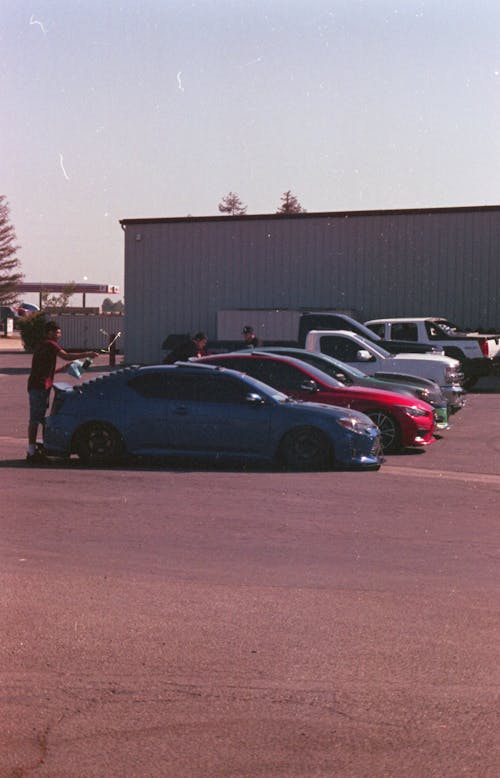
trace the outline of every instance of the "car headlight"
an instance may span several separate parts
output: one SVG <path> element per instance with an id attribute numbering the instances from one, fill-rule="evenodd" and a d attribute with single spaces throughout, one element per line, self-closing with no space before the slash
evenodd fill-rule
<path id="1" fill-rule="evenodd" d="M 399 408 L 408 415 L 414 418 L 420 417 L 424 417 L 428 416 L 430 412 L 423 409 L 417 408 L 413 406 L 406 406 L 400 405 Z"/>
<path id="2" fill-rule="evenodd" d="M 341 426 L 355 433 L 360 434 L 365 434 L 370 433 L 376 430 L 376 426 L 371 422 L 365 422 L 361 420 L 354 417 L 342 417 L 335 420 Z"/>

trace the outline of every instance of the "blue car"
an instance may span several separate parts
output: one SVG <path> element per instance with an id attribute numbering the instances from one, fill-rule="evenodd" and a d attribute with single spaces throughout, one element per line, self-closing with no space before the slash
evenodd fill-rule
<path id="1" fill-rule="evenodd" d="M 236 371 L 209 365 L 178 363 L 177 364 L 126 368 L 72 387 L 67 385 L 57 388 L 50 415 L 45 422 L 44 445 L 48 455 L 67 457 L 75 452 L 85 464 L 104 465 L 115 463 L 127 454 L 142 456 L 176 456 L 212 459 L 229 458 L 278 463 L 290 469 L 321 470 L 332 466 L 377 470 L 382 463 L 379 430 L 367 416 L 354 410 L 291 400 L 287 396 L 258 381 Z"/>

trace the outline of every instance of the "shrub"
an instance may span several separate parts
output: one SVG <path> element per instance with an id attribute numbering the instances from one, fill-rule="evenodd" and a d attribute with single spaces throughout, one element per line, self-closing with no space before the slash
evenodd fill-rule
<path id="1" fill-rule="evenodd" d="M 44 311 L 37 311 L 20 318 L 19 323 L 19 327 L 23 344 L 25 351 L 31 353 L 37 345 L 45 336 L 45 325 L 47 321 L 46 315 Z"/>

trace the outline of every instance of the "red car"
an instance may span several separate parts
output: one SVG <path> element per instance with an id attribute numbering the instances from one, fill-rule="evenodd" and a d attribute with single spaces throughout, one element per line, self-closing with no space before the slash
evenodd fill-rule
<path id="1" fill-rule="evenodd" d="M 355 386 L 347 387 L 323 372 L 295 358 L 255 351 L 251 354 L 235 352 L 204 357 L 199 361 L 208 362 L 248 374 L 298 400 L 304 400 L 351 408 L 364 413 L 371 418 L 380 429 L 383 452 L 392 452 L 408 447 L 428 445 L 434 441 L 435 421 L 433 408 L 427 402 L 392 392 Z"/>

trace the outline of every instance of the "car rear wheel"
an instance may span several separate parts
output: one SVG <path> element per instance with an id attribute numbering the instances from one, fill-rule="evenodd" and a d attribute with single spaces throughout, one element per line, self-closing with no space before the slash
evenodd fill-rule
<path id="1" fill-rule="evenodd" d="M 381 434 L 380 439 L 382 449 L 384 453 L 388 453 L 397 451 L 401 449 L 401 435 L 399 427 L 396 421 L 391 415 L 381 411 L 370 411 L 365 414 L 376 424 L 379 429 Z"/>
<path id="2" fill-rule="evenodd" d="M 280 449 L 280 459 L 287 469 L 294 470 L 322 470 L 332 465 L 334 460 L 332 446 L 322 432 L 311 427 L 304 427 L 293 430 L 286 435 L 282 442 Z"/>
<path id="3" fill-rule="evenodd" d="M 77 433 L 75 437 L 74 449 L 79 457 L 85 464 L 94 465 L 109 465 L 117 462 L 124 453 L 124 446 L 121 437 L 115 428 L 108 424 L 101 422 L 93 422 L 82 427 Z"/>

